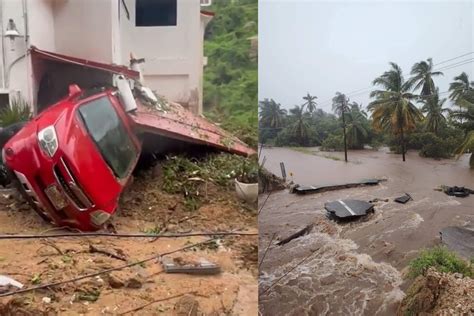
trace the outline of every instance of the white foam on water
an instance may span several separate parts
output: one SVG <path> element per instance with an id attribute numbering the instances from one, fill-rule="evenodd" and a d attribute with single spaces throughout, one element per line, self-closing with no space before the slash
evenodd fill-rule
<path id="1" fill-rule="evenodd" d="M 377 263 L 367 254 L 361 254 L 357 252 L 358 246 L 352 240 L 317 232 L 313 232 L 295 240 L 279 249 L 285 258 L 292 258 L 287 262 L 279 266 L 270 273 L 260 276 L 260 284 L 265 288 L 271 286 L 275 281 L 301 261 L 312 250 L 316 250 L 314 254 L 302 264 L 294 269 L 266 294 L 261 297 L 261 301 L 265 309 L 279 315 L 283 315 L 296 308 L 303 309 L 307 315 L 316 314 L 315 309 L 320 315 L 339 313 L 346 315 L 364 315 L 369 307 L 373 312 L 377 309 L 377 313 L 382 313 L 391 304 L 403 298 L 403 293 L 399 287 L 402 282 L 401 274 L 393 267 L 387 263 Z M 282 301 L 286 302 L 283 306 L 275 307 Z M 382 302 L 375 307 L 372 301 Z M 274 266 L 270 261 L 269 266 Z"/>

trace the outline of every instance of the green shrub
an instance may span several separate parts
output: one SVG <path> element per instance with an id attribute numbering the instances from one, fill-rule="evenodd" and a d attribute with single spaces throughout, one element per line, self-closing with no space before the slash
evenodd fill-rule
<path id="1" fill-rule="evenodd" d="M 409 278 L 415 278 L 420 275 L 425 273 L 428 268 L 433 267 L 441 272 L 450 273 L 460 273 L 466 276 L 473 277 L 474 275 L 474 270 L 471 264 L 458 257 L 455 253 L 450 251 L 446 247 L 438 246 L 433 248 L 422 250 L 418 257 L 411 261 L 409 265 Z"/>
<path id="2" fill-rule="evenodd" d="M 189 158 L 182 156 L 178 156 L 168 157 L 166 161 L 163 165 L 163 180 L 162 187 L 164 191 L 172 194 L 177 193 L 183 194 L 185 198 L 185 208 L 191 211 L 196 210 L 200 207 L 205 194 L 203 194 L 206 188 L 206 183 L 211 182 L 223 188 L 232 188 L 232 179 L 237 178 L 246 182 L 258 182 L 258 164 L 257 159 L 251 158 L 246 158 L 230 154 L 222 153 L 207 156 L 201 159 Z"/>
<path id="3" fill-rule="evenodd" d="M 443 158 L 447 158 L 451 157 L 454 149 L 453 144 L 448 140 L 444 140 L 438 137 L 433 135 L 434 137 L 424 144 L 421 149 L 419 154 L 423 157 L 429 157 L 438 159 Z"/>
<path id="4" fill-rule="evenodd" d="M 32 117 L 29 104 L 22 98 L 18 97 L 11 100 L 11 105 L 0 111 L 0 127 L 6 127 L 12 124 L 24 121 L 28 121 Z"/>
<path id="5" fill-rule="evenodd" d="M 333 134 L 331 135 L 330 135 L 322 142 L 321 149 L 325 151 L 342 151 L 344 150 L 344 146 L 343 137 L 339 135 L 335 135 Z"/>

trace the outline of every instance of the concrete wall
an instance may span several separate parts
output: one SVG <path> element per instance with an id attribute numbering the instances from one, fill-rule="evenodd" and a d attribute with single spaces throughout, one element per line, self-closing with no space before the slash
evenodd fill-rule
<path id="1" fill-rule="evenodd" d="M 120 22 L 122 55 L 122 64 L 128 64 L 130 53 L 134 53 L 136 57 L 145 58 L 145 63 L 142 67 L 146 84 L 172 101 L 176 101 L 190 106 L 194 112 L 202 112 L 202 31 L 199 0 L 178 0 L 177 9 L 177 26 L 135 27 L 135 0 L 124 0 L 130 13 L 130 21 L 126 17 L 124 7 L 121 8 Z"/>
<path id="2" fill-rule="evenodd" d="M 54 16 L 56 52 L 60 53 L 97 61 L 110 63 L 114 61 L 113 45 L 112 18 L 117 18 L 116 11 L 112 12 L 116 0 L 56 0 L 54 3 Z"/>

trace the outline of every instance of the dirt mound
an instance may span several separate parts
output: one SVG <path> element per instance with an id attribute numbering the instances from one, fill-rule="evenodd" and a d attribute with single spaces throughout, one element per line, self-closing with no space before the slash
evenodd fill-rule
<path id="1" fill-rule="evenodd" d="M 398 310 L 398 315 L 469 315 L 474 313 L 474 279 L 464 277 L 460 274 L 450 274 L 437 272 L 435 269 L 430 268 L 424 276 L 419 276 L 410 287 Z"/>

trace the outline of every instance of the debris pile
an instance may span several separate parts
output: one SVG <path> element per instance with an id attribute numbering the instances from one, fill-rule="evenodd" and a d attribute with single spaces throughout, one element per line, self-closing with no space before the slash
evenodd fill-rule
<path id="1" fill-rule="evenodd" d="M 401 303 L 397 315 L 469 315 L 474 314 L 474 279 L 469 278 L 457 273 L 453 274 L 445 273 L 441 273 L 430 267 L 425 274 L 417 278 L 408 290 L 406 296 Z"/>

